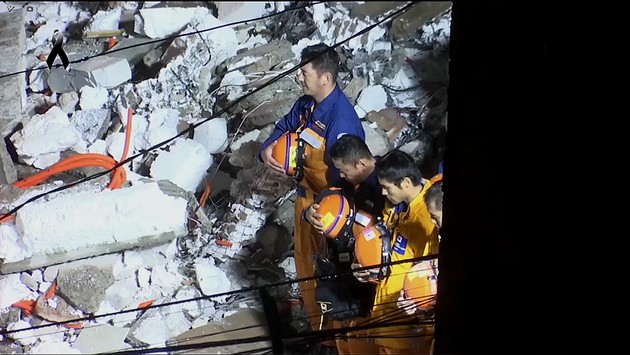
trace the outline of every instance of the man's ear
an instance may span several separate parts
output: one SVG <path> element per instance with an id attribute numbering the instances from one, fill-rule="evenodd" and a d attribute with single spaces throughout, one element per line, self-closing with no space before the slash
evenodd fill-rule
<path id="1" fill-rule="evenodd" d="M 409 177 L 405 177 L 401 182 L 401 189 L 405 189 L 409 188 L 413 186 L 411 179 Z"/>
<path id="2" fill-rule="evenodd" d="M 324 72 L 322 76 L 323 80 L 324 78 L 324 83 L 332 83 L 332 74 L 328 72 Z"/>

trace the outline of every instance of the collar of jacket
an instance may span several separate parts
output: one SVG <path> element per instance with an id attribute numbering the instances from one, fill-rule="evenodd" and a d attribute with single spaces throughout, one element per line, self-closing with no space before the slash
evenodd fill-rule
<path id="1" fill-rule="evenodd" d="M 343 93 L 338 84 L 337 83 L 333 90 L 323 101 L 318 104 L 313 112 L 313 117 L 315 121 L 319 121 L 327 127 L 332 123 L 331 120 L 336 118 L 328 113 L 335 107 L 338 101 L 343 94 Z M 314 99 L 311 104 L 315 104 Z"/>
<path id="2" fill-rule="evenodd" d="M 423 178 L 420 182 L 423 188 L 412 201 L 410 204 L 404 201 L 397 204 L 394 208 L 395 213 L 400 213 L 409 212 L 411 208 L 415 208 L 420 205 L 424 204 L 424 195 L 428 187 L 427 184 L 429 181 Z"/>

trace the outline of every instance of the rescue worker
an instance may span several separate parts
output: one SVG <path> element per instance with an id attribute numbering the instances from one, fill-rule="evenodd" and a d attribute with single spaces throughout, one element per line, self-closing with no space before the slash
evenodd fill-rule
<path id="1" fill-rule="evenodd" d="M 336 168 L 340 171 L 340 175 L 343 179 L 337 186 L 343 189 L 345 193 L 353 197 L 355 211 L 362 211 L 374 216 L 381 216 L 385 202 L 385 198 L 381 193 L 381 187 L 376 176 L 375 168 L 378 157 L 374 157 L 363 139 L 355 135 L 348 134 L 339 138 L 331 148 L 330 155 Z M 361 354 L 378 353 L 378 347 L 361 337 L 361 332 L 347 332 L 347 339 L 341 338 L 336 338 L 337 350 L 339 354 Z M 318 232 L 323 233 L 322 214 L 316 211 L 321 207 L 314 202 L 305 212 L 304 217 Z M 329 240 L 329 257 L 338 260 L 343 259 L 330 254 L 350 253 L 350 257 L 343 267 L 349 269 L 353 258 L 353 246 L 340 246 L 334 240 Z M 366 307 L 371 307 L 375 289 L 375 285 L 366 283 L 356 286 L 366 299 Z M 333 321 L 334 329 L 351 327 L 367 319 L 367 316 Z"/>
<path id="2" fill-rule="evenodd" d="M 432 184 L 426 191 L 424 197 L 424 201 L 433 223 L 439 231 L 442 225 L 442 206 L 443 202 L 442 179 L 442 172 L 430 179 Z M 426 319 L 429 312 L 434 313 L 433 309 L 435 301 L 423 303 L 430 303 L 430 307 L 419 310 L 415 301 L 408 298 L 402 290 L 398 300 L 398 307 L 405 311 L 409 315 L 419 315 Z M 430 344 L 428 353 L 433 355 L 434 333 L 434 324 L 426 325 L 427 324 L 416 327 L 419 337 L 417 342 L 414 347 L 420 351 L 426 351 L 427 344 Z M 437 260 L 428 260 L 416 265 L 422 267 L 418 270 L 426 277 L 434 277 L 436 281 L 432 281 L 433 285 L 432 289 L 421 290 L 435 297 L 435 287 L 437 286 L 438 264 Z"/>
<path id="3" fill-rule="evenodd" d="M 262 162 L 275 171 L 284 173 L 284 167 L 272 157 L 272 151 L 279 137 L 288 132 L 298 132 L 304 147 L 301 178 L 298 183 L 295 207 L 294 253 L 297 278 L 313 277 L 315 273 L 314 258 L 315 253 L 323 254 L 325 250 L 325 238 L 312 228 L 311 224 L 301 218 L 304 211 L 310 206 L 321 191 L 340 179 L 339 171 L 334 167 L 329 152 L 331 147 L 343 134 L 354 134 L 365 140 L 364 130 L 353 106 L 336 82 L 339 69 L 339 57 L 335 50 L 324 44 L 317 44 L 305 48 L 301 53 L 302 68 L 298 70 L 297 78 L 305 95 L 299 98 L 290 111 L 284 118 L 278 121 L 270 137 L 263 143 L 259 155 Z M 303 304 L 311 327 L 316 330 L 324 327 L 320 324 L 322 312 L 315 298 L 315 281 L 307 281 L 299 283 Z M 334 341 L 323 343 L 335 347 Z"/>
<path id="4" fill-rule="evenodd" d="M 395 262 L 438 253 L 438 230 L 432 222 L 424 200 L 424 195 L 431 184 L 428 180 L 422 178 L 422 175 L 411 156 L 399 150 L 391 150 L 376 163 L 376 173 L 384 195 L 388 198 L 383 213 L 383 218 L 392 235 L 391 252 L 391 262 Z M 397 307 L 397 301 L 401 292 L 407 272 L 411 269 L 413 263 L 402 263 L 391 266 L 389 274 L 377 286 L 370 322 L 382 324 L 384 326 L 369 330 L 369 335 L 380 348 L 379 353 L 386 354 L 429 353 L 431 338 L 419 344 L 416 329 L 413 325 L 405 325 L 387 326 L 388 322 L 399 322 L 414 319 Z"/>

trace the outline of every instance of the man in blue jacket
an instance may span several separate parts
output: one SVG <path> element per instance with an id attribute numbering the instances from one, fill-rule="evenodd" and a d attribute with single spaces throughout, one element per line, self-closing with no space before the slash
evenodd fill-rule
<path id="1" fill-rule="evenodd" d="M 325 255 L 326 247 L 325 237 L 314 230 L 310 223 L 301 218 L 304 211 L 310 206 L 321 191 L 340 180 L 339 172 L 334 166 L 329 154 L 330 147 L 344 134 L 353 134 L 365 139 L 365 133 L 353 106 L 336 82 L 339 69 L 339 58 L 334 49 L 324 44 L 318 44 L 304 48 L 301 54 L 301 62 L 305 64 L 298 71 L 297 77 L 305 95 L 299 98 L 290 111 L 284 118 L 278 121 L 270 137 L 263 143 L 259 155 L 260 159 L 270 168 L 281 173 L 285 173 L 283 166 L 272 157 L 272 151 L 277 139 L 287 132 L 298 132 L 304 144 L 304 158 L 298 168 L 302 172 L 297 191 L 295 211 L 294 249 L 297 277 L 302 278 L 314 276 L 315 272 L 314 257 L 316 253 Z M 322 313 L 315 299 L 315 281 L 306 281 L 299 284 L 305 311 L 313 329 L 322 329 Z"/>

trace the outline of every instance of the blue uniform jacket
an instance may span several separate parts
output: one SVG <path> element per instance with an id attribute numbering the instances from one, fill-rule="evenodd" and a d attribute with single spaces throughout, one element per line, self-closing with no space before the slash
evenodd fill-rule
<path id="1" fill-rule="evenodd" d="M 330 148 L 342 134 L 353 134 L 358 136 L 365 140 L 365 133 L 355 109 L 341 89 L 338 84 L 330 95 L 323 100 L 315 109 L 308 119 L 305 129 L 313 126 L 316 121 L 323 123 L 327 127 L 323 133 L 326 144 L 326 163 L 328 167 L 329 181 L 334 183 L 340 180 L 339 172 L 334 166 L 328 152 Z M 311 108 L 315 103 L 314 99 L 310 96 L 305 95 L 298 99 L 292 108 L 290 112 L 277 122 L 274 130 L 270 136 L 263 144 L 259 152 L 259 160 L 261 160 L 260 153 L 287 131 L 295 132 L 300 127 L 300 114 Z"/>

